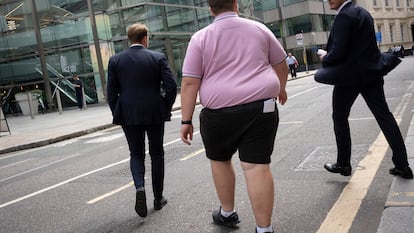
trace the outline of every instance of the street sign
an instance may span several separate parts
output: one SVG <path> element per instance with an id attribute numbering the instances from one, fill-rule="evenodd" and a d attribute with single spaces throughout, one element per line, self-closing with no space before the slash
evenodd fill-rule
<path id="1" fill-rule="evenodd" d="M 382 36 L 381 32 L 376 32 L 376 39 L 377 43 L 381 43 L 382 41 Z"/>
<path id="2" fill-rule="evenodd" d="M 298 33 L 300 34 L 296 34 L 296 38 L 297 44 L 298 46 L 303 45 L 303 37 L 302 33 Z"/>

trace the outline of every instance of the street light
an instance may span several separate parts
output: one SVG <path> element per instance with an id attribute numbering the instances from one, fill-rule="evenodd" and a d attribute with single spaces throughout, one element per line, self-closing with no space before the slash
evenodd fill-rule
<path id="1" fill-rule="evenodd" d="M 308 66 L 307 57 L 305 43 L 303 38 L 302 44 L 303 46 L 303 58 L 305 65 L 306 69 L 306 73 L 308 73 Z M 303 37 L 303 29 L 302 31 L 302 39 Z"/>

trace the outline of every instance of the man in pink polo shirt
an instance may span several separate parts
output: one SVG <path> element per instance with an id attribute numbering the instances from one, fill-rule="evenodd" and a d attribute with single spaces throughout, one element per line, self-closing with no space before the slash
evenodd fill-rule
<path id="1" fill-rule="evenodd" d="M 188 47 L 183 66 L 183 76 L 181 88 L 182 124 L 180 135 L 183 143 L 190 144 L 193 137 L 193 130 L 192 119 L 198 92 L 204 108 L 200 114 L 200 131 L 206 151 L 206 156 L 210 159 L 213 179 L 215 184 L 217 194 L 221 205 L 219 209 L 213 212 L 213 219 L 216 224 L 234 227 L 240 222 L 235 207 L 235 174 L 231 160 L 234 153 L 238 151 L 247 185 L 248 192 L 257 225 L 256 232 L 273 232 L 271 221 L 272 212 L 274 201 L 274 189 L 273 178 L 270 168 L 271 156 L 279 120 L 276 99 L 283 105 L 288 98 L 285 89 L 288 73 L 287 65 L 285 60 L 286 54 L 283 48 L 269 29 L 261 23 L 239 17 L 237 0 L 210 0 L 209 4 L 212 14 L 215 18 L 214 22 L 193 35 Z"/>

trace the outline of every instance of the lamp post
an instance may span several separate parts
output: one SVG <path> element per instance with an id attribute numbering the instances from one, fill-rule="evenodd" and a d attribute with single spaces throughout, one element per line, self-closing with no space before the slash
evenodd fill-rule
<path id="1" fill-rule="evenodd" d="M 96 54 L 98 66 L 99 76 L 100 76 L 101 86 L 104 98 L 106 98 L 107 95 L 105 86 L 106 86 L 105 72 L 104 71 L 102 57 L 101 52 L 99 39 L 97 29 L 94 11 L 93 6 L 91 0 L 87 0 L 88 9 L 91 22 L 91 26 L 93 38 Z"/>
<path id="2" fill-rule="evenodd" d="M 303 44 L 303 58 L 305 65 L 306 69 L 306 73 L 308 73 L 308 64 L 307 59 L 306 48 L 305 43 L 303 38 L 302 46 Z M 302 38 L 303 36 L 303 29 L 302 31 Z"/>

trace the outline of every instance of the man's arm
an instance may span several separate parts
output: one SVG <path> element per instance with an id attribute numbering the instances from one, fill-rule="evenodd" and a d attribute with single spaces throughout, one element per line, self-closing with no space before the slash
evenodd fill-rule
<path id="1" fill-rule="evenodd" d="M 109 61 L 108 68 L 108 72 L 107 91 L 107 101 L 110 108 L 113 113 L 115 107 L 116 101 L 118 97 L 119 93 L 119 85 L 118 81 L 116 77 L 115 66 L 115 62 L 113 58 L 112 57 Z"/>
<path id="2" fill-rule="evenodd" d="M 177 92 L 177 86 L 176 79 L 171 70 L 169 66 L 168 61 L 165 56 L 162 56 L 161 60 L 160 61 L 161 69 L 161 73 L 162 89 L 164 90 L 165 94 L 164 99 L 166 102 L 167 106 L 170 112 L 175 101 Z"/>
<path id="3" fill-rule="evenodd" d="M 201 83 L 201 79 L 197 78 L 187 77 L 183 77 L 181 85 L 181 103 L 182 121 L 191 121 L 195 107 L 198 93 Z M 193 124 L 182 124 L 180 133 L 181 139 L 186 144 L 190 145 L 193 138 Z"/>
<path id="4" fill-rule="evenodd" d="M 279 79 L 280 85 L 280 92 L 278 97 L 279 103 L 281 103 L 283 106 L 287 100 L 286 86 L 287 82 L 288 74 L 288 66 L 285 59 L 283 61 L 279 63 L 272 66 Z"/>
<path id="5" fill-rule="evenodd" d="M 353 31 L 355 27 L 353 18 L 344 13 L 337 15 L 331 33 L 333 33 L 331 45 L 328 52 L 322 59 L 322 66 L 332 66 L 337 65 L 343 63 L 347 59 L 356 59 L 347 57 L 352 49 L 353 49 L 350 44 Z"/>

